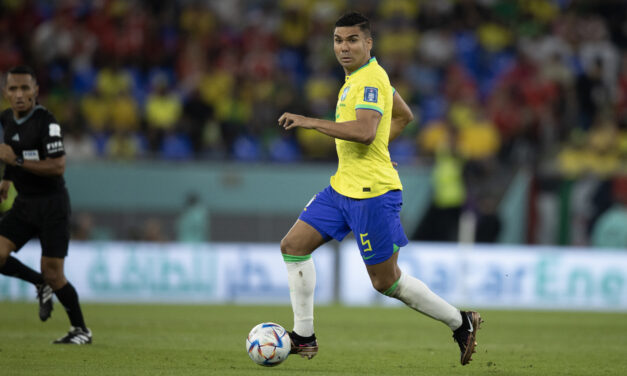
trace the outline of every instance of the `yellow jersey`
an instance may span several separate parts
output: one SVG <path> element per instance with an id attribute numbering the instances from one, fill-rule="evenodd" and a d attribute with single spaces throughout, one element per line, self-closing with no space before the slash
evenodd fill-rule
<path id="1" fill-rule="evenodd" d="M 335 119 L 338 123 L 356 120 L 356 110 L 365 109 L 377 111 L 382 115 L 374 140 L 370 145 L 339 139 L 335 139 L 338 158 L 338 170 L 330 179 L 330 183 L 334 190 L 345 196 L 357 199 L 372 198 L 383 194 L 391 190 L 403 189 L 396 169 L 392 165 L 388 148 L 394 92 L 386 72 L 373 57 L 366 64 L 345 77 L 345 83 L 339 92 Z"/>

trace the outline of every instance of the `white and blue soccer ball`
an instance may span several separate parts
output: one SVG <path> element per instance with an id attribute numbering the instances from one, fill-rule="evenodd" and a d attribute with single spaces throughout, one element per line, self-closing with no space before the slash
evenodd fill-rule
<path id="1" fill-rule="evenodd" d="M 276 366 L 283 362 L 289 355 L 291 348 L 291 341 L 288 333 L 281 325 L 270 322 L 265 322 L 257 325 L 250 331 L 246 340 L 246 349 L 250 358 L 256 363 L 263 366 Z"/>

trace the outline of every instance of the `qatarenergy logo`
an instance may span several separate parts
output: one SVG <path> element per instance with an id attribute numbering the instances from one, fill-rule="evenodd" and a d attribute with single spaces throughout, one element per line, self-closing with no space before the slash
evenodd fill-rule
<path id="1" fill-rule="evenodd" d="M 609 251 L 560 248 L 539 248 L 516 246 L 490 246 L 476 245 L 472 247 L 411 243 L 400 250 L 399 265 L 404 271 L 422 280 L 435 292 L 453 304 L 483 308 L 523 308 L 627 311 L 627 251 Z M 260 303 L 289 303 L 286 271 L 277 244 L 203 244 L 199 245 L 98 242 L 72 242 L 65 272 L 78 290 L 82 300 L 101 302 L 141 302 Z M 338 296 L 341 303 L 351 305 L 382 304 L 381 297 L 372 288 L 358 248 L 354 242 L 343 242 L 335 255 L 332 248 L 326 247 L 314 253 L 318 274 L 316 293 L 318 304 L 330 304 Z M 33 300 L 34 292 L 32 285 L 15 278 L 0 277 L 0 300 Z M 17 254 L 20 260 L 31 267 L 38 268 L 40 256 L 39 243 L 29 243 Z"/>

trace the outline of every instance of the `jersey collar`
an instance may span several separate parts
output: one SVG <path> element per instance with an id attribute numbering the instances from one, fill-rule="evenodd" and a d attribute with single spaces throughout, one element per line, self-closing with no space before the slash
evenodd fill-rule
<path id="1" fill-rule="evenodd" d="M 348 81 L 350 77 L 355 75 L 358 72 L 368 66 L 372 63 L 377 64 L 377 62 L 376 57 L 371 57 L 367 62 L 356 70 L 351 73 L 345 77 L 345 80 Z"/>
<path id="2" fill-rule="evenodd" d="M 39 105 L 35 105 L 27 115 L 19 119 L 15 118 L 15 114 L 13 114 L 13 118 L 16 123 L 16 124 L 21 125 L 32 117 L 33 114 L 37 109 L 44 108 L 43 106 Z"/>

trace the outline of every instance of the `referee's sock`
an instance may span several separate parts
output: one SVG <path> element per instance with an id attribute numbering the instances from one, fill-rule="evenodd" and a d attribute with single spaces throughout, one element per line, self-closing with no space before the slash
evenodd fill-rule
<path id="1" fill-rule="evenodd" d="M 64 307 L 66 311 L 71 324 L 74 327 L 79 327 L 86 331 L 88 330 L 85 324 L 80 305 L 78 295 L 75 289 L 72 284 L 69 282 L 61 288 L 55 291 L 54 292 L 58 299 Z"/>
<path id="2" fill-rule="evenodd" d="M 17 259 L 9 255 L 4 265 L 0 269 L 0 273 L 9 276 L 18 278 L 26 281 L 36 285 L 39 284 L 43 284 L 44 282 L 42 274 L 30 268 L 22 263 Z"/>

